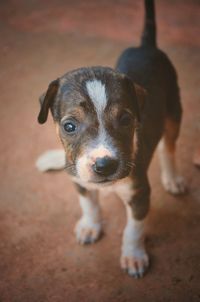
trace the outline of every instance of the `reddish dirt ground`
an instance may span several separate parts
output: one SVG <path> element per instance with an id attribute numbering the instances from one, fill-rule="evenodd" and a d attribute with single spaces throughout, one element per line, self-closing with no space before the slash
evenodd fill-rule
<path id="1" fill-rule="evenodd" d="M 77 244 L 73 232 L 74 226 L 80 215 L 80 211 L 75 190 L 67 175 L 63 172 L 40 174 L 35 167 L 35 160 L 44 150 L 60 147 L 51 118 L 44 126 L 38 125 L 36 121 L 39 108 L 38 97 L 46 88 L 49 82 L 67 71 L 78 67 L 92 65 L 104 65 L 113 66 L 119 53 L 126 47 L 133 44 L 138 45 L 143 21 L 143 4 L 140 0 L 66 1 L 62 0 L 44 1 L 9 0 L 1 2 L 0 9 L 1 57 L 0 82 L 1 108 L 0 112 L 1 138 L 0 177 L 1 181 L 0 190 L 0 302 L 29 302 L 40 301 L 62 302 L 129 301 L 176 302 L 200 301 L 200 171 L 192 165 L 193 152 L 200 144 L 200 6 L 199 1 L 161 0 L 157 2 L 158 41 L 161 48 L 166 51 L 174 63 L 179 76 L 184 114 L 181 134 L 178 145 L 178 164 L 189 185 L 190 190 L 187 195 L 177 198 L 171 196 L 164 191 L 160 184 L 159 169 L 156 154 L 150 169 L 150 179 L 152 186 L 152 203 L 149 221 L 147 246 L 151 257 L 151 267 L 147 275 L 141 280 L 132 279 L 123 273 L 119 267 L 120 248 L 122 231 L 125 223 L 125 215 L 122 203 L 116 196 L 111 195 L 101 200 L 103 210 L 105 234 L 101 241 L 92 246 L 81 247 Z"/>

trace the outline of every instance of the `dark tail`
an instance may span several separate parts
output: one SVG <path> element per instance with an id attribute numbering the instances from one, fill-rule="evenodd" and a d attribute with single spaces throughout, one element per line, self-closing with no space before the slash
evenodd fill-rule
<path id="1" fill-rule="evenodd" d="M 151 46 L 156 47 L 156 28 L 155 13 L 154 0 L 145 0 L 145 22 L 144 27 L 141 44 L 143 45 L 141 46 Z"/>

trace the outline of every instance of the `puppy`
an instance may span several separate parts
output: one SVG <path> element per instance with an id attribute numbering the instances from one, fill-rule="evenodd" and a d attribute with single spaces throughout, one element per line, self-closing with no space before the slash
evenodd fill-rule
<path id="1" fill-rule="evenodd" d="M 153 153 L 159 141 L 159 151 L 162 174 L 162 182 L 165 189 L 172 194 L 184 193 L 185 187 L 183 180 L 177 173 L 175 165 L 175 146 L 179 131 L 182 112 L 176 73 L 172 64 L 168 58 L 156 45 L 156 31 L 154 5 L 154 0 L 145 0 L 145 23 L 141 46 L 137 48 L 129 48 L 124 51 L 119 58 L 115 70 L 107 67 L 99 67 L 81 68 L 67 73 L 50 84 L 46 93 L 40 98 L 41 108 L 38 118 L 39 123 L 45 123 L 50 109 L 55 123 L 57 132 L 64 147 L 64 151 L 52 151 L 39 158 L 37 165 L 40 170 L 59 169 L 64 167 L 76 185 L 82 210 L 82 217 L 78 222 L 75 229 L 77 239 L 80 244 L 92 243 L 99 239 L 102 231 L 102 221 L 100 208 L 98 202 L 98 192 L 108 190 L 116 192 L 122 200 L 125 206 L 127 214 L 127 223 L 123 233 L 121 260 L 121 266 L 129 275 L 137 278 L 143 276 L 149 264 L 149 259 L 145 249 L 144 238 L 145 219 L 149 210 L 150 189 L 147 172 Z"/>

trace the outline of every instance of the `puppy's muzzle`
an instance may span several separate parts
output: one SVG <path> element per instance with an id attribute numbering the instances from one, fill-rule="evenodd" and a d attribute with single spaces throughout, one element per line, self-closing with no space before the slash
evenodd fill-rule
<path id="1" fill-rule="evenodd" d="M 117 171 L 118 165 L 118 161 L 116 159 L 106 156 L 105 157 L 99 158 L 97 158 L 95 162 L 92 166 L 93 171 L 100 176 L 102 176 L 107 177 L 112 175 Z"/>

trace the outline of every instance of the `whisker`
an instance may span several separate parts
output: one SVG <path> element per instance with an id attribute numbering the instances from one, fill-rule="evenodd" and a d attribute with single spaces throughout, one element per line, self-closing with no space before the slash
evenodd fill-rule
<path id="1" fill-rule="evenodd" d="M 132 161 L 127 161 L 129 162 L 126 162 L 127 167 L 133 168 L 137 165 Z"/>
<path id="2" fill-rule="evenodd" d="M 71 170 L 72 171 L 74 169 L 75 165 L 73 164 L 66 164 L 64 168 L 65 171 L 69 172 Z"/>

